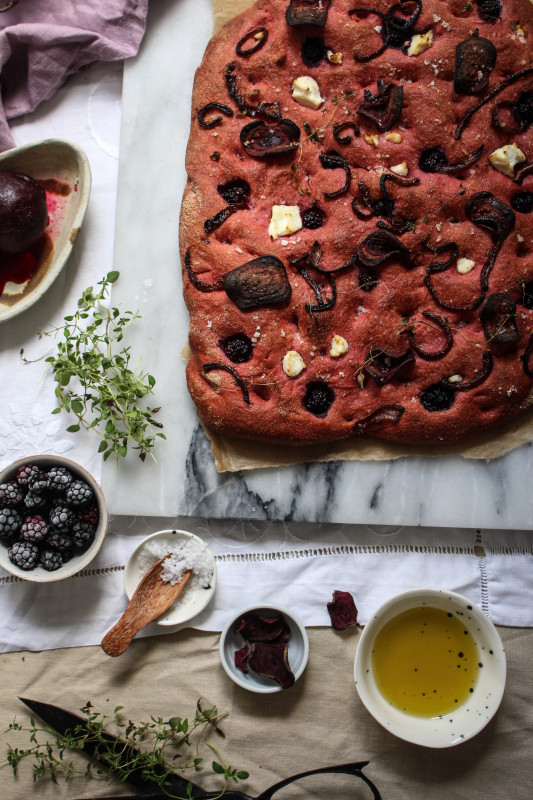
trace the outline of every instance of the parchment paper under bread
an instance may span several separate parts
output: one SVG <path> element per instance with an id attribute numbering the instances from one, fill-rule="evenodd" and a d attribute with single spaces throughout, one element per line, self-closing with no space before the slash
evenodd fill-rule
<path id="1" fill-rule="evenodd" d="M 346 460 L 367 460 L 376 461 L 396 459 L 407 456 L 427 456 L 460 455 L 466 458 L 490 460 L 500 456 L 517 447 L 533 440 L 533 410 L 524 416 L 490 432 L 482 434 L 466 442 L 441 446 L 410 446 L 374 441 L 343 440 L 334 443 L 299 447 L 264 443 L 222 436 L 203 426 L 212 447 L 217 471 L 222 472 L 281 466 L 308 462 Z M 213 0 L 214 16 L 214 33 L 218 32 L 224 24 L 254 4 L 254 0 Z"/>

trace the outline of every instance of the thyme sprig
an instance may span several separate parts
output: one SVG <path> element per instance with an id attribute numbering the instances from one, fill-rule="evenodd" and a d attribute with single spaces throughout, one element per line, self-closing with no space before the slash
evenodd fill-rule
<path id="1" fill-rule="evenodd" d="M 8 746 L 6 759 L 0 765 L 9 765 L 16 777 L 20 762 L 27 759 L 32 763 L 33 783 L 47 775 L 55 784 L 61 778 L 68 781 L 77 776 L 88 778 L 107 779 L 109 775 L 123 782 L 134 772 L 141 775 L 143 779 L 154 783 L 154 790 L 161 789 L 171 798 L 178 798 L 167 790 L 172 774 L 200 770 L 204 760 L 199 752 L 207 731 L 213 728 L 222 736 L 218 723 L 228 712 L 219 713 L 215 707 L 203 709 L 199 700 L 193 718 L 171 717 L 167 720 L 161 717 L 152 717 L 146 722 L 127 719 L 121 713 L 124 706 L 116 706 L 112 715 L 106 715 L 95 712 L 90 701 L 80 710 L 85 720 L 62 736 L 48 726 L 38 727 L 32 717 L 28 728 L 15 721 L 9 725 L 8 732 L 29 733 L 30 745 L 25 748 Z M 210 768 L 222 781 L 219 797 L 223 795 L 230 780 L 237 783 L 248 778 L 248 773 L 231 767 L 216 747 L 207 743 L 223 763 L 213 761 Z M 90 759 L 84 769 L 79 761 L 70 759 L 70 754 L 83 752 L 86 746 L 97 748 L 98 760 Z M 111 725 L 120 730 L 120 740 L 110 736 L 107 728 Z M 187 789 L 186 799 L 192 797 L 192 786 L 189 782 Z"/>
<path id="2" fill-rule="evenodd" d="M 130 366 L 131 356 L 130 347 L 123 346 L 117 353 L 117 346 L 123 339 L 126 329 L 140 317 L 140 313 L 129 311 L 122 312 L 116 307 L 108 307 L 105 302 L 109 294 L 110 287 L 119 277 L 119 271 L 111 271 L 96 286 L 101 288 L 87 287 L 78 300 L 76 312 L 64 317 L 64 324 L 39 333 L 39 338 L 52 336 L 58 339 L 55 353 L 44 359 L 49 365 L 56 383 L 55 393 L 58 405 L 51 413 L 56 414 L 64 411 L 77 417 L 77 422 L 67 428 L 67 432 L 78 432 L 81 428 L 94 431 L 102 438 L 98 450 L 106 461 L 114 452 L 118 463 L 119 457 L 126 457 L 129 448 L 136 450 L 143 462 L 148 454 L 155 460 L 152 451 L 157 438 L 167 438 L 159 431 L 154 433 L 154 428 L 160 429 L 164 426 L 152 417 L 160 408 L 142 407 L 138 403 L 153 392 L 155 378 L 149 373 Z"/>

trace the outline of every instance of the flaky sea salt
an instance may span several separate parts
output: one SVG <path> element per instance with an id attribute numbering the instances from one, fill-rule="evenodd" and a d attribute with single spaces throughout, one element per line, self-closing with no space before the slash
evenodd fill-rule
<path id="1" fill-rule="evenodd" d="M 158 561 L 168 554 L 171 555 L 164 561 L 161 576 L 163 581 L 174 585 L 180 581 L 187 570 L 193 571 L 186 585 L 186 590 L 204 588 L 208 587 L 214 571 L 214 560 L 210 552 L 195 540 L 196 539 L 177 539 L 175 543 L 170 544 L 163 542 L 148 542 L 139 556 L 139 567 L 144 574 Z"/>

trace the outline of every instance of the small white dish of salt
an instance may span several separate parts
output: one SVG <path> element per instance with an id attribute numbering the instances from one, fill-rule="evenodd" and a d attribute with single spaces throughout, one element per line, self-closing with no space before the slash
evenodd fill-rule
<path id="1" fill-rule="evenodd" d="M 191 569 L 192 573 L 184 589 L 173 605 L 156 621 L 158 625 L 171 626 L 185 623 L 197 615 L 207 606 L 214 594 L 216 583 L 216 566 L 215 559 L 204 541 L 193 533 L 181 530 L 164 530 L 152 534 L 139 543 L 132 553 L 125 568 L 124 581 L 126 594 L 130 600 L 143 577 L 155 563 L 168 554 L 161 574 L 162 580 L 174 584 L 180 581 L 185 571 Z"/>

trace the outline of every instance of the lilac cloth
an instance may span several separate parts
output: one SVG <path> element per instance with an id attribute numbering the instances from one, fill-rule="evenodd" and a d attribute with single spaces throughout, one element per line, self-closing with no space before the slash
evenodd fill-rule
<path id="1" fill-rule="evenodd" d="M 92 62 L 119 60 L 136 54 L 145 29 L 148 0 L 19 0 L 19 4 L 9 11 L 0 14 L 0 76 L 2 91 L 0 106 L 0 152 L 15 146 L 7 121 L 33 110 L 43 101 L 52 97 L 69 75 Z"/>

